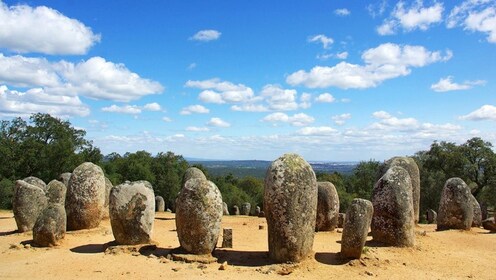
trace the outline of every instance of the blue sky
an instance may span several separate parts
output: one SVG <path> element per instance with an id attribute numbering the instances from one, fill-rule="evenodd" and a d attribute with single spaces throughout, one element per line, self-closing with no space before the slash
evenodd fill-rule
<path id="1" fill-rule="evenodd" d="M 287 152 L 299 153 L 307 160 L 343 161 L 382 160 L 398 155 L 410 155 L 417 151 L 427 149 L 434 140 L 462 143 L 476 135 L 496 144 L 496 63 L 496 0 L 442 1 L 104 1 L 62 1 L 0 1 L 0 118 L 25 117 L 37 112 L 48 113 L 70 121 L 73 125 L 87 130 L 87 137 L 106 154 L 146 150 L 152 153 L 170 151 L 188 157 L 215 159 L 257 159 L 272 160 Z"/>

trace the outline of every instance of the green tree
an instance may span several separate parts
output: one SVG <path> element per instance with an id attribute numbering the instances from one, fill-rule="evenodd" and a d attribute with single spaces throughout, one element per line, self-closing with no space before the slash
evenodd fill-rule
<path id="1" fill-rule="evenodd" d="M 174 207 L 175 200 L 181 188 L 181 184 L 182 178 L 186 170 L 189 166 L 182 156 L 176 155 L 170 151 L 166 153 L 160 153 L 155 157 L 153 159 L 151 170 L 155 176 L 155 180 L 153 183 L 155 194 L 163 196 L 166 203 L 169 207 Z"/>

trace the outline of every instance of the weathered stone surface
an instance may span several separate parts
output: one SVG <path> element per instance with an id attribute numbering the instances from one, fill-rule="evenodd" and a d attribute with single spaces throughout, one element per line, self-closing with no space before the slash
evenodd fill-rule
<path id="1" fill-rule="evenodd" d="M 223 235 L 222 248 L 233 248 L 233 232 L 232 228 L 224 228 L 223 231 Z"/>
<path id="2" fill-rule="evenodd" d="M 73 174 L 69 172 L 67 172 L 65 173 L 60 174 L 58 180 L 65 184 L 66 187 L 68 187 L 71 175 Z"/>
<path id="3" fill-rule="evenodd" d="M 233 215 L 240 215 L 240 211 L 238 206 L 236 205 L 235 204 L 232 208 Z"/>
<path id="4" fill-rule="evenodd" d="M 105 201 L 103 209 L 102 218 L 103 219 L 109 219 L 110 216 L 109 211 L 109 198 L 111 190 L 113 187 L 113 185 L 111 181 L 106 176 L 105 178 Z"/>
<path id="5" fill-rule="evenodd" d="M 156 196 L 155 199 L 155 211 L 158 212 L 164 212 L 165 210 L 165 201 L 162 196 Z"/>
<path id="6" fill-rule="evenodd" d="M 151 236 L 153 231 L 153 227 L 155 215 L 155 195 L 151 184 L 146 181 L 138 181 L 130 183 L 125 183 L 112 188 L 109 199 L 110 219 L 113 234 L 117 243 L 121 245 L 126 245 L 147 244 L 151 242 Z"/>
<path id="7" fill-rule="evenodd" d="M 336 228 L 338 224 L 339 208 L 339 199 L 338 194 L 334 185 L 330 182 L 318 182 L 318 199 L 317 208 L 316 227 L 316 231 L 332 231 Z"/>
<path id="8" fill-rule="evenodd" d="M 360 258 L 369 230 L 373 213 L 373 206 L 370 201 L 363 199 L 354 199 L 347 210 L 343 230 L 341 248 L 341 255 L 347 258 Z"/>
<path id="9" fill-rule="evenodd" d="M 429 208 L 426 212 L 426 219 L 428 224 L 432 224 L 437 222 L 437 214 L 434 210 L 430 209 Z"/>
<path id="10" fill-rule="evenodd" d="M 23 181 L 27 182 L 27 183 L 40 188 L 45 191 L 47 190 L 47 187 L 46 183 L 42 180 L 38 178 L 33 176 L 30 176 L 25 178 L 24 177 Z"/>
<path id="11" fill-rule="evenodd" d="M 311 255 L 314 240 L 317 202 L 317 184 L 315 174 L 311 166 L 302 158 L 295 154 L 286 154 L 273 162 L 267 171 L 265 179 L 264 200 L 264 209 L 267 221 L 268 233 L 269 257 L 278 262 L 299 262 Z"/>
<path id="12" fill-rule="evenodd" d="M 251 211 L 251 204 L 248 202 L 246 202 L 241 205 L 240 213 L 241 215 L 245 215 L 249 216 Z"/>
<path id="13" fill-rule="evenodd" d="M 65 184 L 64 183 L 57 180 L 51 180 L 47 186 L 47 189 L 46 194 L 48 201 L 48 203 L 58 203 L 62 205 L 66 204 L 65 203 L 66 194 L 67 188 Z"/>
<path id="14" fill-rule="evenodd" d="M 224 202 L 223 203 L 223 215 L 229 215 L 229 212 L 227 204 Z"/>
<path id="15" fill-rule="evenodd" d="M 391 166 L 399 166 L 405 169 L 409 173 L 412 185 L 412 192 L 414 212 L 415 223 L 417 224 L 419 222 L 420 196 L 420 174 L 418 166 L 413 158 L 407 157 L 394 157 L 385 162 L 385 166 L 383 167 L 383 171 L 382 176 Z"/>
<path id="16" fill-rule="evenodd" d="M 462 179 L 455 177 L 447 180 L 442 191 L 440 200 L 437 223 L 437 230 L 459 229 L 470 230 L 473 220 L 474 212 L 470 189 Z"/>
<path id="17" fill-rule="evenodd" d="M 403 168 L 394 164 L 379 180 L 374 186 L 372 198 L 373 207 L 374 211 L 371 226 L 374 240 L 390 245 L 402 247 L 414 247 L 415 239 L 414 227 L 415 227 L 411 180 L 408 172 Z"/>
<path id="18" fill-rule="evenodd" d="M 32 185 L 27 182 L 23 180 L 17 180 L 14 190 L 13 203 L 13 212 L 18 229 L 19 232 L 24 232 L 32 230 L 35 223 L 38 217 L 43 210 L 47 204 L 47 200 L 45 193 L 43 189 L 37 186 Z"/>
<path id="19" fill-rule="evenodd" d="M 63 204 L 57 203 L 51 203 L 42 212 L 39 216 L 34 226 L 33 231 L 33 242 L 39 246 L 46 247 L 57 246 L 64 237 L 66 232 L 66 212 Z M 55 180 L 54 181 L 58 182 L 63 185 L 63 183 Z"/>
<path id="20" fill-rule="evenodd" d="M 223 205 L 221 193 L 215 184 L 202 178 L 194 178 L 186 181 L 176 201 L 176 225 L 178 237 L 181 247 L 191 254 L 201 255 L 202 254 L 209 254 L 214 250 L 220 233 L 223 210 Z"/>
<path id="21" fill-rule="evenodd" d="M 255 211 L 255 216 L 259 216 L 261 211 L 261 210 L 260 206 L 256 206 Z"/>
<path id="22" fill-rule="evenodd" d="M 97 227 L 100 223 L 103 214 L 103 210 L 105 202 L 105 194 L 106 190 L 105 183 L 105 177 L 102 169 L 98 166 L 90 162 L 86 162 L 77 167 L 72 173 L 67 191 L 65 206 L 67 215 L 67 230 L 73 230 L 88 229 Z"/>
<path id="23" fill-rule="evenodd" d="M 338 216 L 338 223 L 337 227 L 339 228 L 343 228 L 344 227 L 344 223 L 346 216 L 346 214 L 344 213 L 339 213 Z"/>
<path id="24" fill-rule="evenodd" d="M 472 203 L 473 207 L 473 216 L 472 227 L 481 227 L 482 225 L 482 213 L 480 205 L 475 197 L 471 194 L 470 195 L 470 199 Z"/>
<path id="25" fill-rule="evenodd" d="M 491 218 L 486 219 L 482 221 L 482 225 L 484 229 L 489 230 L 492 232 L 496 232 L 496 221 L 495 223 L 496 218 L 495 217 L 491 217 Z"/>
<path id="26" fill-rule="evenodd" d="M 203 172 L 198 168 L 195 167 L 191 167 L 186 170 L 184 176 L 183 174 L 182 186 L 190 179 L 196 178 L 200 179 L 207 180 L 207 179 Z"/>

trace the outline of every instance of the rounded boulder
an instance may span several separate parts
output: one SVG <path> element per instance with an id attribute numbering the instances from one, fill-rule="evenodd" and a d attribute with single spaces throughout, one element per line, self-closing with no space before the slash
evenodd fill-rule
<path id="1" fill-rule="evenodd" d="M 441 195 L 437 219 L 437 230 L 459 229 L 470 230 L 473 220 L 474 215 L 473 204 L 471 197 L 472 195 L 469 188 L 461 178 L 454 177 L 447 180 L 443 188 Z"/>
<path id="2" fill-rule="evenodd" d="M 37 245 L 43 247 L 50 247 L 59 245 L 60 241 L 64 238 L 66 231 L 66 214 L 65 209 L 63 205 L 59 203 L 48 204 L 48 207 L 44 209 L 38 218 L 34 226 L 33 231 L 33 242 Z"/>
<path id="3" fill-rule="evenodd" d="M 155 199 L 155 211 L 158 212 L 164 212 L 165 210 L 165 201 L 162 196 L 156 196 Z"/>
<path id="4" fill-rule="evenodd" d="M 38 178 L 33 176 L 30 176 L 25 178 L 24 177 L 23 181 L 27 182 L 27 183 L 40 188 L 45 191 L 47 190 L 47 187 L 46 183 L 42 180 Z"/>
<path id="5" fill-rule="evenodd" d="M 51 180 L 47 186 L 46 196 L 47 196 L 49 204 L 50 203 L 58 203 L 62 205 L 64 205 L 66 196 L 67 188 L 65 184 L 64 183 L 57 180 Z"/>
<path id="6" fill-rule="evenodd" d="M 37 186 L 30 184 L 23 180 L 17 180 L 14 190 L 13 203 L 13 213 L 19 232 L 24 232 L 32 230 L 35 223 L 38 217 L 47 205 L 48 201 L 43 189 Z"/>
<path id="7" fill-rule="evenodd" d="M 373 212 L 373 206 L 370 201 L 363 199 L 354 199 L 347 210 L 343 230 L 341 246 L 341 253 L 344 257 L 357 259 L 361 256 L 363 247 L 364 247 L 371 223 Z"/>
<path id="8" fill-rule="evenodd" d="M 334 185 L 330 182 L 317 182 L 318 190 L 318 201 L 317 206 L 316 227 L 316 231 L 332 231 L 338 226 L 339 208 L 339 199 L 338 194 Z"/>

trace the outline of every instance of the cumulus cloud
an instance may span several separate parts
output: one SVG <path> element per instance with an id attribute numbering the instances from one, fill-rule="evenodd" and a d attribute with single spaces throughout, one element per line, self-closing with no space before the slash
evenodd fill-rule
<path id="1" fill-rule="evenodd" d="M 485 84 L 485 81 L 481 80 L 473 81 L 466 81 L 461 84 L 454 82 L 453 81 L 453 76 L 449 76 L 445 78 L 441 78 L 436 84 L 431 85 L 431 89 L 437 92 L 443 92 L 461 90 L 466 90 L 470 89 L 474 86 L 477 85 L 481 85 Z"/>
<path id="2" fill-rule="evenodd" d="M 300 97 L 300 102 L 299 107 L 303 109 L 307 109 L 311 107 L 311 100 L 312 98 L 311 94 L 307 93 L 302 93 Z"/>
<path id="3" fill-rule="evenodd" d="M 446 24 L 448 28 L 453 28 L 459 26 L 474 32 L 481 32 L 487 34 L 487 41 L 491 43 L 496 43 L 496 4 L 494 1 L 480 0 L 468 0 L 454 7 L 451 11 L 447 19 Z"/>
<path id="4" fill-rule="evenodd" d="M 55 96 L 47 94 L 42 88 L 36 88 L 30 89 L 25 92 L 21 92 L 14 90 L 10 90 L 6 85 L 0 85 L 0 116 L 27 116 L 34 113 L 47 113 L 56 116 L 62 117 L 79 116 L 83 117 L 90 114 L 90 109 L 85 105 L 81 101 L 78 96 Z"/>
<path id="5" fill-rule="evenodd" d="M 172 122 L 172 119 L 168 117 L 164 117 L 161 119 L 165 122 Z"/>
<path id="6" fill-rule="evenodd" d="M 107 107 L 103 107 L 101 110 L 105 112 L 119 113 L 136 115 L 141 113 L 142 111 L 143 110 L 139 107 L 135 105 L 116 106 L 115 104 Z"/>
<path id="7" fill-rule="evenodd" d="M 336 101 L 336 99 L 329 93 L 321 93 L 315 100 L 316 102 L 325 103 L 332 103 Z"/>
<path id="8" fill-rule="evenodd" d="M 305 127 L 297 131 L 297 134 L 307 136 L 326 136 L 335 134 L 339 131 L 331 127 L 327 126 L 321 126 L 319 127 Z"/>
<path id="9" fill-rule="evenodd" d="M 210 112 L 210 110 L 201 105 L 191 105 L 187 107 L 185 107 L 183 108 L 180 113 L 182 115 L 190 115 L 194 113 L 201 114 L 206 114 Z"/>
<path id="10" fill-rule="evenodd" d="M 373 117 L 380 120 L 379 122 L 376 122 L 371 125 L 370 129 L 387 130 L 391 129 L 404 130 L 413 130 L 419 128 L 419 123 L 416 119 L 412 118 L 399 118 L 395 117 L 384 111 L 377 111 L 372 114 Z"/>
<path id="11" fill-rule="evenodd" d="M 338 125 L 344 125 L 347 120 L 351 119 L 352 115 L 349 113 L 343 113 L 345 114 L 336 115 L 331 117 L 332 120 Z"/>
<path id="12" fill-rule="evenodd" d="M 361 89 L 375 87 L 386 80 L 408 75 L 410 74 L 412 68 L 422 67 L 437 62 L 449 60 L 452 56 L 451 51 L 447 51 L 444 55 L 438 51 L 433 52 L 428 50 L 422 46 L 400 45 L 390 43 L 386 43 L 378 46 L 378 47 L 366 50 L 362 55 L 362 59 L 365 63 L 364 65 L 352 64 L 345 62 L 341 62 L 334 66 L 316 66 L 308 72 L 304 70 L 300 70 L 291 74 L 286 78 L 286 82 L 292 86 L 303 85 L 310 88 L 325 88 L 333 86 L 345 89 L 354 88 Z"/>
<path id="13" fill-rule="evenodd" d="M 231 110 L 235 111 L 244 112 L 266 112 L 270 110 L 265 106 L 260 104 L 243 104 L 241 105 L 235 105 L 231 106 Z"/>
<path id="14" fill-rule="evenodd" d="M 186 128 L 187 131 L 196 132 L 208 132 L 210 129 L 206 127 L 198 127 L 194 126 L 190 126 Z"/>
<path id="15" fill-rule="evenodd" d="M 217 127 L 221 127 L 226 128 L 231 126 L 231 124 L 225 121 L 220 118 L 216 117 L 212 118 L 211 118 L 207 125 Z"/>
<path id="16" fill-rule="evenodd" d="M 324 49 L 328 49 L 334 42 L 334 40 L 333 39 L 322 34 L 318 34 L 320 35 L 315 35 L 308 38 L 308 42 L 310 42 L 321 43 Z"/>
<path id="17" fill-rule="evenodd" d="M 344 51 L 345 52 L 338 53 L 336 54 L 336 58 L 341 59 L 347 59 L 348 55 L 349 55 L 348 52 Z"/>
<path id="18" fill-rule="evenodd" d="M 8 5 L 0 1 L 0 47 L 5 48 L 21 53 L 35 52 L 53 55 L 77 55 L 86 54 L 91 47 L 96 43 L 100 41 L 100 35 L 93 33 L 91 29 L 79 21 L 68 17 L 53 9 L 45 6 L 31 7 L 27 5 L 6 6 Z"/>
<path id="19" fill-rule="evenodd" d="M 223 81 L 217 78 L 205 80 L 200 81 L 188 80 L 185 85 L 187 87 L 194 88 L 198 88 L 204 90 L 200 93 L 199 97 L 203 102 L 220 104 L 227 103 L 233 103 L 248 102 L 252 100 L 254 96 L 254 93 L 252 89 L 242 84 L 235 84 L 227 81 Z"/>
<path id="20" fill-rule="evenodd" d="M 489 120 L 496 121 L 496 106 L 490 105 L 483 105 L 482 107 L 466 115 L 460 116 L 459 119 L 464 120 L 476 121 Z"/>
<path id="21" fill-rule="evenodd" d="M 444 8 L 442 3 L 435 3 L 429 7 L 424 7 L 422 1 L 416 1 L 408 8 L 402 0 L 396 5 L 389 18 L 385 19 L 382 25 L 377 28 L 378 35 L 388 35 L 395 34 L 398 29 L 401 28 L 405 31 L 412 31 L 417 29 L 426 30 L 432 25 L 442 21 L 442 15 Z"/>
<path id="22" fill-rule="evenodd" d="M 43 87 L 46 93 L 56 95 L 79 95 L 94 99 L 100 99 L 127 102 L 137 99 L 147 95 L 159 93 L 163 91 L 162 85 L 157 82 L 142 78 L 137 74 L 132 72 L 122 64 L 118 64 L 108 61 L 101 57 L 94 57 L 76 64 L 66 61 L 50 62 L 43 58 L 29 58 L 17 55 L 8 57 L 0 53 L 0 82 L 15 86 L 26 87 Z"/>
<path id="23" fill-rule="evenodd" d="M 262 90 L 260 94 L 268 104 L 271 110 L 282 111 L 295 110 L 298 108 L 298 104 L 296 100 L 297 91 L 293 89 L 283 89 L 280 85 L 268 84 Z"/>
<path id="24" fill-rule="evenodd" d="M 160 111 L 162 109 L 160 104 L 159 104 L 155 102 L 151 103 L 149 103 L 144 105 L 143 108 L 144 110 L 151 111 Z"/>
<path id="25" fill-rule="evenodd" d="M 284 113 L 278 112 L 276 112 L 268 115 L 261 120 L 264 122 L 269 122 L 274 124 L 281 123 L 287 123 L 293 126 L 304 126 L 314 122 L 315 120 L 314 118 L 303 113 L 294 114 L 293 116 L 290 116 Z"/>
<path id="26" fill-rule="evenodd" d="M 347 16 L 351 14 L 351 13 L 348 9 L 344 8 L 340 8 L 342 9 L 337 9 L 333 12 L 337 15 L 340 16 Z"/>
<path id="27" fill-rule="evenodd" d="M 199 31 L 191 37 L 190 36 L 190 40 L 206 42 L 216 40 L 220 38 L 221 34 L 221 32 L 214 30 L 208 29 L 210 30 L 203 30 Z"/>

